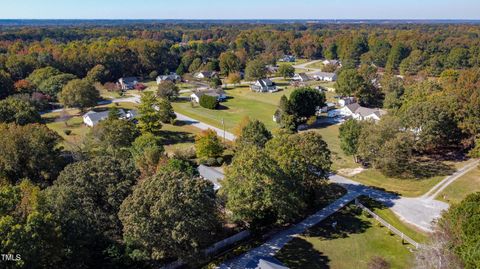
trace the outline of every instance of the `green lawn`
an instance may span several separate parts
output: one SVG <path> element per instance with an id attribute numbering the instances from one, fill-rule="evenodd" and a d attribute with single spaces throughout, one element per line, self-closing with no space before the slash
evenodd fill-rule
<path id="1" fill-rule="evenodd" d="M 247 85 L 234 88 L 226 89 L 227 95 L 231 98 L 226 101 L 221 103 L 221 108 L 217 110 L 211 110 L 203 108 L 198 105 L 192 106 L 191 103 L 186 101 L 173 103 L 174 110 L 180 113 L 214 126 L 222 128 L 222 119 L 224 119 L 226 131 L 232 131 L 245 116 L 248 116 L 252 119 L 257 119 L 263 122 L 271 130 L 277 127 L 276 123 L 271 119 L 277 107 L 279 101 L 282 95 L 289 95 L 293 89 L 292 86 L 275 93 L 256 93 L 251 91 Z M 285 83 L 280 86 L 285 88 Z"/>
<path id="2" fill-rule="evenodd" d="M 367 268 L 367 264 L 373 256 L 380 256 L 389 262 L 392 268 L 411 268 L 412 264 L 413 256 L 409 249 L 413 248 L 412 246 L 403 244 L 398 236 L 390 235 L 389 231 L 384 227 L 379 226 L 376 221 L 363 215 L 360 211 L 347 206 L 304 234 L 295 238 L 275 256 L 287 266 L 293 269 L 298 268 L 305 269 L 314 268 L 349 269 L 353 268 L 358 269 Z M 337 226 L 334 230 L 331 225 L 335 221 L 337 221 Z"/>
<path id="3" fill-rule="evenodd" d="M 464 175 L 448 186 L 444 191 L 440 193 L 440 195 L 436 197 L 436 199 L 447 202 L 452 204 L 454 203 L 458 203 L 464 199 L 468 195 L 475 192 L 480 192 L 480 168 L 477 167 Z"/>
<path id="4" fill-rule="evenodd" d="M 322 135 L 323 139 L 327 143 L 332 154 L 333 167 L 331 168 L 335 171 L 339 169 L 351 168 L 355 168 L 360 166 L 354 162 L 353 157 L 345 155 L 343 151 L 341 150 L 340 145 L 340 141 L 338 137 L 339 135 L 339 129 L 340 125 L 329 125 L 327 126 L 319 126 L 312 130 Z"/>

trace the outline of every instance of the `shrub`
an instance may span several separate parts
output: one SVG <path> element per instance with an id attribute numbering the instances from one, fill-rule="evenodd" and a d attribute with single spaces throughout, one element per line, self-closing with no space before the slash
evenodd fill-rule
<path id="1" fill-rule="evenodd" d="M 158 75 L 158 72 L 157 71 L 153 71 L 149 73 L 149 78 L 152 79 L 156 79 Z"/>
<path id="2" fill-rule="evenodd" d="M 200 106 L 201 106 L 208 109 L 216 109 L 218 105 L 218 101 L 216 97 L 211 96 L 207 95 L 202 95 L 200 98 L 199 102 Z"/>
<path id="3" fill-rule="evenodd" d="M 66 129 L 65 131 L 64 129 L 64 134 L 68 136 L 72 133 L 72 131 L 68 129 Z"/>

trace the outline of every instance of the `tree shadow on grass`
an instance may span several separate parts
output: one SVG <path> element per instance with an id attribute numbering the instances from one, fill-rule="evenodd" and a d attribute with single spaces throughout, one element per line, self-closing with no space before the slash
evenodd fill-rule
<path id="1" fill-rule="evenodd" d="M 413 176 L 420 179 L 428 178 L 436 176 L 446 176 L 451 174 L 455 172 L 455 168 L 451 165 L 446 164 L 441 161 L 430 159 L 418 159 L 411 163 L 410 170 Z"/>
<path id="2" fill-rule="evenodd" d="M 373 225 L 369 222 L 361 219 L 362 210 L 358 208 L 351 203 L 334 214 L 330 216 L 319 224 L 306 232 L 305 235 L 311 237 L 320 237 L 321 239 L 330 240 L 341 238 L 347 238 L 351 234 L 358 234 L 363 233 Z"/>
<path id="3" fill-rule="evenodd" d="M 276 256 L 280 261 L 290 268 L 295 269 L 311 268 L 320 269 L 328 269 L 330 261 L 329 257 L 325 255 L 321 252 L 315 249 L 313 245 L 309 242 L 299 237 L 295 237 L 283 248 Z"/>
<path id="4" fill-rule="evenodd" d="M 160 130 L 160 135 L 162 139 L 162 144 L 165 145 L 171 145 L 181 143 L 192 143 L 194 142 L 194 138 L 193 134 L 186 132 L 178 132 L 174 131 Z"/>

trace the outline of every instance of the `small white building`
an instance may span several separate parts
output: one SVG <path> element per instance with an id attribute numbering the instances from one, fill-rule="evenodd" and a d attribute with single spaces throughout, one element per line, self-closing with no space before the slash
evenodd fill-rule
<path id="1" fill-rule="evenodd" d="M 294 62 L 296 61 L 296 57 L 292 55 L 284 55 L 283 57 L 278 60 L 281 62 Z"/>
<path id="2" fill-rule="evenodd" d="M 159 84 L 163 82 L 164 81 L 171 81 L 175 83 L 181 81 L 181 77 L 177 74 L 173 72 L 168 75 L 162 75 L 157 77 L 156 80 L 157 84 Z"/>
<path id="3" fill-rule="evenodd" d="M 310 77 L 305 73 L 297 73 L 299 74 L 295 74 L 293 78 L 292 79 L 292 80 L 300 82 L 306 82 L 310 80 Z"/>
<path id="4" fill-rule="evenodd" d="M 384 110 L 377 108 L 368 108 L 360 106 L 358 103 L 353 103 L 343 107 L 339 109 L 333 110 L 328 113 L 328 117 L 336 117 L 340 116 L 346 118 L 352 118 L 356 120 L 372 120 L 376 122 L 380 120 L 382 116 L 384 116 L 387 112 Z"/>
<path id="5" fill-rule="evenodd" d="M 195 78 L 200 79 L 209 79 L 215 76 L 216 74 L 216 72 L 212 71 L 201 71 L 194 74 L 194 76 Z"/>
<path id="6" fill-rule="evenodd" d="M 84 124 L 90 127 L 94 127 L 95 126 L 101 121 L 107 119 L 109 115 L 109 110 L 105 111 L 97 112 L 92 110 L 83 115 L 83 120 Z M 119 119 L 133 120 L 137 115 L 137 111 L 134 110 L 130 110 L 126 112 L 122 109 L 118 109 L 119 117 Z"/>
<path id="7" fill-rule="evenodd" d="M 329 60 L 327 59 L 321 62 L 325 65 L 330 65 L 341 66 L 341 61 L 339 60 Z"/>

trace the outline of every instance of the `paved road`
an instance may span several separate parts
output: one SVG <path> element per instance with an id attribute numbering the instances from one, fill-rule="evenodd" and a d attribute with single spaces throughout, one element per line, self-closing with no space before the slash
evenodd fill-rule
<path id="1" fill-rule="evenodd" d="M 316 225 L 340 209 L 360 195 L 360 194 L 355 191 L 349 191 L 348 193 L 326 207 L 307 218 L 303 221 L 295 225 L 288 229 L 277 234 L 260 246 L 251 250 L 244 254 L 221 265 L 219 268 L 224 269 L 243 269 L 248 268 L 247 265 L 253 261 L 257 264 L 260 257 L 264 257 L 273 256 L 291 240 L 297 235 L 301 234 L 310 228 Z"/>
<path id="2" fill-rule="evenodd" d="M 425 199 L 421 197 L 413 198 L 402 197 L 398 195 L 390 193 L 363 185 L 355 181 L 339 175 L 330 175 L 330 181 L 344 186 L 346 189 L 357 192 L 370 197 L 381 202 L 391 209 L 400 219 L 421 229 L 427 232 L 432 232 L 432 221 L 441 216 L 443 210 L 448 209 L 449 205 L 446 203 L 432 199 Z"/>

